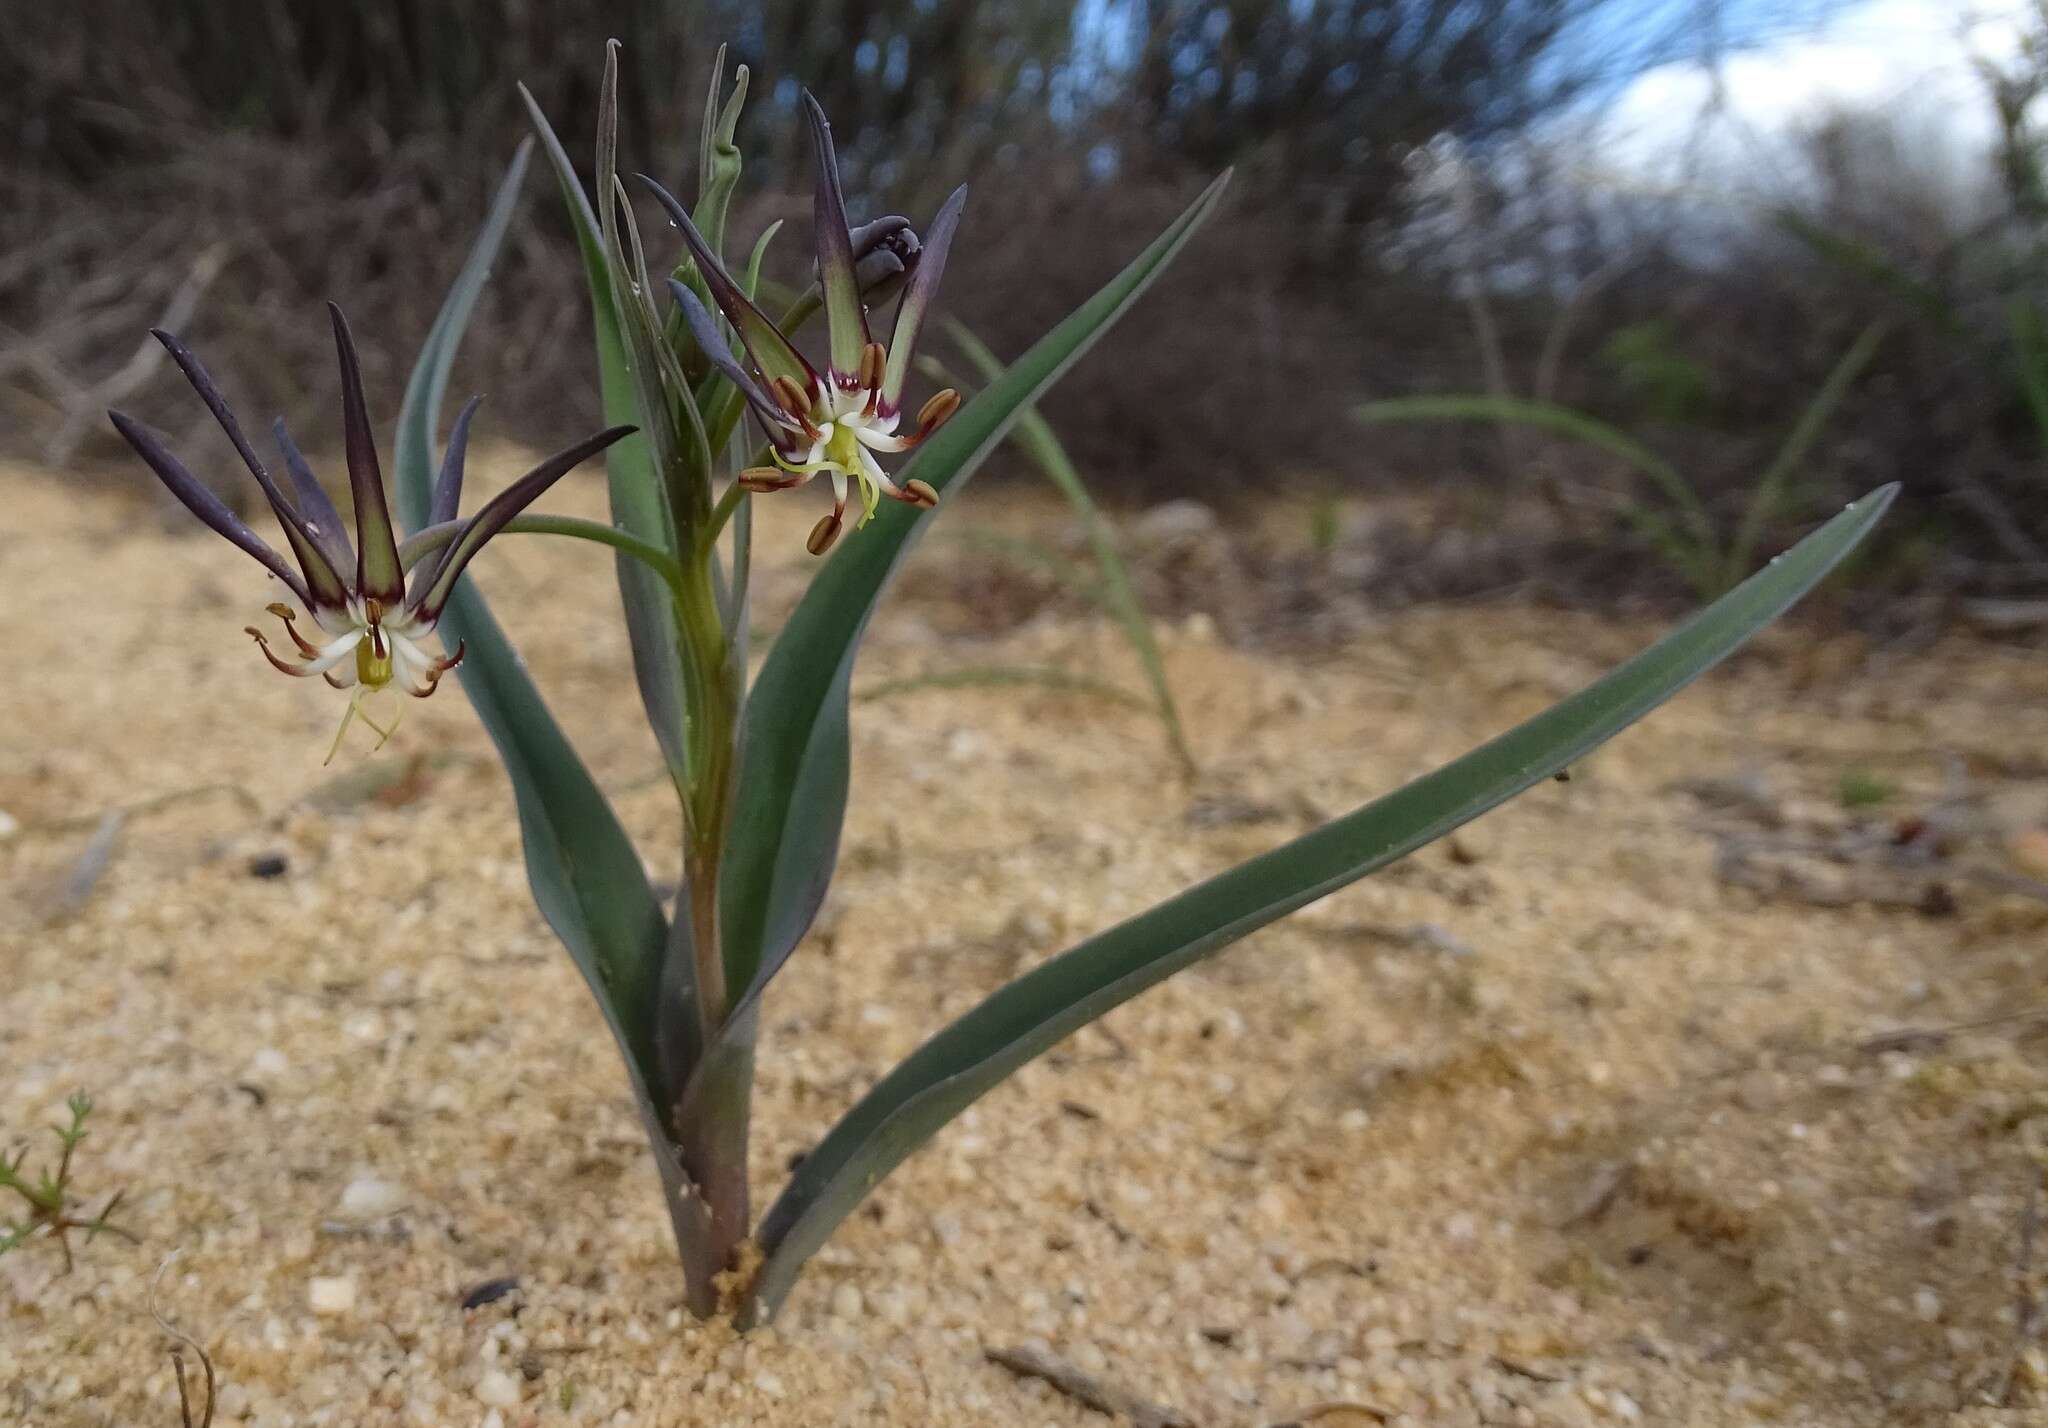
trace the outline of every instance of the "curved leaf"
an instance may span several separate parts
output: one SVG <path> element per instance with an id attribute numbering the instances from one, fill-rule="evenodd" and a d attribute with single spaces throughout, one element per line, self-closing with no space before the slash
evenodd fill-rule
<path id="1" fill-rule="evenodd" d="M 607 424 L 632 424 L 642 421 L 639 393 L 613 293 L 603 232 L 570 160 L 532 94 L 521 85 L 519 93 L 561 190 L 584 269 L 599 361 L 602 405 Z M 638 686 L 652 727 L 673 779 L 680 788 L 686 776 L 685 699 L 677 626 L 670 592 L 652 573 L 623 557 L 616 567 Z M 642 433 L 622 441 L 607 453 L 607 472 L 613 522 L 637 537 L 666 549 L 674 549 L 673 525 L 650 436 Z M 617 63 L 608 49 L 608 66 Z M 600 122 L 616 120 L 609 112 Z"/>
<path id="2" fill-rule="evenodd" d="M 885 1176 L 968 1105 L 1028 1061 L 1125 1000 L 1232 942 L 1422 847 L 1576 761 L 1689 684 L 1807 592 L 1868 533 L 1897 493 L 1894 485 L 1865 498 L 1665 638 L 1579 693 L 1434 772 L 1352 813 L 1211 879 L 1071 949 L 1000 989 L 923 1045 L 860 1100 L 804 1160 L 762 1222 L 756 1237 L 766 1257 L 753 1288 L 757 1316 L 773 1314 L 808 1257 Z"/>
<path id="3" fill-rule="evenodd" d="M 543 915 L 574 958 L 624 1049 L 644 1112 L 654 1104 L 648 1094 L 654 1066 L 651 1018 L 667 920 L 626 833 L 525 671 L 518 655 L 472 583 L 458 584 L 441 618 L 440 632 L 451 647 L 459 641 L 467 648 L 459 679 L 498 750 L 514 789 L 532 891 Z M 495 198 L 491 211 L 431 330 L 407 386 L 396 438 L 395 484 L 403 520 L 414 529 L 430 522 L 438 415 L 459 341 L 511 219 L 533 145 L 523 142 Z"/>
<path id="4" fill-rule="evenodd" d="M 845 810 L 849 762 L 848 691 L 857 645 L 880 596 L 920 528 L 919 511 L 892 503 L 837 549 L 811 584 L 776 641 L 748 699 L 743 742 L 744 762 L 720 891 L 728 986 L 745 989 L 743 1001 L 757 995 L 811 925 L 832 874 Z M 1228 176 L 1216 179 L 1170 226 L 1099 292 L 1051 331 L 918 448 L 897 479 L 923 479 L 942 493 L 962 485 L 1032 403 L 1066 372 L 1159 276 L 1217 206 Z"/>

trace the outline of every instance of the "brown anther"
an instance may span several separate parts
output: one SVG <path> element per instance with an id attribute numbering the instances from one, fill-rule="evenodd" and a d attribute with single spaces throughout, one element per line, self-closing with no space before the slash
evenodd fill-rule
<path id="1" fill-rule="evenodd" d="M 771 384 L 771 392 L 790 417 L 806 422 L 812 403 L 809 395 L 797 381 L 786 375 L 775 377 Z"/>
<path id="2" fill-rule="evenodd" d="M 821 518 L 814 527 L 806 542 L 808 552 L 814 556 L 821 556 L 828 551 L 840 534 L 843 522 L 839 513 L 835 512 Z"/>
<path id="3" fill-rule="evenodd" d="M 934 394 L 919 411 L 917 431 L 920 437 L 928 434 L 952 416 L 962 404 L 959 393 L 950 387 Z"/>
<path id="4" fill-rule="evenodd" d="M 769 492 L 782 489 L 791 483 L 788 476 L 780 468 L 769 466 L 748 468 L 742 471 L 737 478 L 739 484 L 743 489 L 753 492 Z"/>
<path id="5" fill-rule="evenodd" d="M 380 598 L 370 597 L 365 600 L 365 620 L 368 625 L 375 626 L 381 622 L 384 611 L 383 603 Z"/>
<path id="6" fill-rule="evenodd" d="M 871 341 L 863 347 L 858 370 L 860 385 L 872 391 L 881 385 L 886 367 L 886 351 L 881 343 Z"/>
<path id="7" fill-rule="evenodd" d="M 441 677 L 458 666 L 462 661 L 466 652 L 466 641 L 459 640 L 455 651 L 432 662 L 423 674 L 424 688 L 407 691 L 417 698 L 424 699 L 430 697 L 436 690 Z"/>
<path id="8" fill-rule="evenodd" d="M 301 655 L 310 660 L 318 657 L 319 651 L 299 634 L 294 623 L 296 613 L 291 607 L 280 602 L 267 605 L 266 609 L 282 622 L 286 631 Z"/>
<path id="9" fill-rule="evenodd" d="M 279 659 L 271 649 L 264 634 L 253 626 L 245 627 L 245 632 L 253 638 L 267 661 L 280 672 L 295 677 L 303 677 L 306 671 L 299 667 L 287 663 Z"/>
<path id="10" fill-rule="evenodd" d="M 914 504 L 927 508 L 935 507 L 939 499 L 937 490 L 922 479 L 912 478 L 904 482 L 904 491 Z"/>

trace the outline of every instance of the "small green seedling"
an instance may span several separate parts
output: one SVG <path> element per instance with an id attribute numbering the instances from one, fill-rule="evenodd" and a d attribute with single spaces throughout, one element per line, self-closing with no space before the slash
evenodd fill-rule
<path id="1" fill-rule="evenodd" d="M 1894 783 L 1866 769 L 1850 767 L 1841 774 L 1838 787 L 1838 798 L 1842 807 L 1849 810 L 1870 808 L 1886 802 L 1895 796 L 1898 790 Z"/>
<path id="2" fill-rule="evenodd" d="M 71 1177 L 75 1150 L 87 1135 L 86 1124 L 94 1105 L 90 1096 L 81 1089 L 66 1101 L 70 1114 L 69 1126 L 51 1126 L 61 1148 L 55 1169 L 41 1172 L 32 1181 L 22 1174 L 29 1151 L 24 1146 L 10 1157 L 0 1152 L 0 1189 L 11 1190 L 28 1208 L 23 1218 L 0 1222 L 0 1254 L 23 1247 L 37 1237 L 54 1239 L 62 1250 L 66 1274 L 75 1266 L 70 1235 L 81 1232 L 87 1244 L 104 1231 L 136 1243 L 137 1237 L 111 1221 L 126 1192 L 117 1190 L 96 1215 L 83 1212 L 72 1192 Z"/>

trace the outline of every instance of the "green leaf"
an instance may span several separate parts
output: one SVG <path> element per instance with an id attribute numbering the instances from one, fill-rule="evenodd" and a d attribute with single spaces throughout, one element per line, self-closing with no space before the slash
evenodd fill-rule
<path id="1" fill-rule="evenodd" d="M 1776 516 L 1784 499 L 1784 487 L 1810 451 L 1833 412 L 1875 356 L 1890 324 L 1881 318 L 1869 324 L 1843 353 L 1797 421 L 1772 461 L 1755 484 L 1727 554 L 1721 588 L 1732 586 L 1749 566 L 1766 523 Z"/>
<path id="2" fill-rule="evenodd" d="M 467 649 L 459 679 L 501 756 L 515 793 L 531 888 L 541 911 L 582 971 L 627 1057 L 637 1095 L 649 1109 L 654 1061 L 651 1021 L 667 921 L 630 839 L 536 689 L 480 592 L 466 580 L 454 590 L 441 619 L 440 634 L 451 647 L 459 641 Z M 407 527 L 423 526 L 429 518 L 440 408 L 457 347 L 516 206 L 532 145 L 522 143 L 484 225 L 426 340 L 405 392 L 394 455 L 396 492 Z"/>
<path id="3" fill-rule="evenodd" d="M 1082 525 L 1101 575 L 1103 603 L 1120 625 L 1142 664 L 1171 747 L 1184 772 L 1192 776 L 1197 771 L 1148 616 L 1136 594 L 1109 527 L 1052 427 L 1034 407 L 1023 412 L 1011 436 L 1066 499 Z M 944 323 L 950 337 L 987 380 L 999 377 L 1004 367 L 996 355 L 956 318 Z"/>
<path id="4" fill-rule="evenodd" d="M 998 665 L 975 665 L 944 670 L 925 675 L 882 681 L 853 693 L 854 703 L 874 701 L 926 690 L 1033 687 L 1056 691 L 1087 694 L 1140 710 L 1150 709 L 1143 699 L 1109 682 L 1054 667 Z"/>
<path id="5" fill-rule="evenodd" d="M 698 227 L 714 251 L 723 252 L 728 211 L 742 171 L 742 155 L 735 142 L 737 125 L 748 94 L 750 72 L 746 65 L 736 66 L 733 93 L 720 104 L 727 49 L 722 44 L 715 57 L 700 136 L 698 203 L 694 215 Z M 699 294 L 709 304 L 708 291 Z"/>
<path id="6" fill-rule="evenodd" d="M 1413 852 L 1568 766 L 1694 681 L 1809 590 L 1866 535 L 1897 493 L 1888 486 L 1848 508 L 1805 541 L 1644 652 L 1574 696 L 1436 771 L 1340 819 L 1209 880 L 1075 947 L 1005 986 L 925 1043 L 857 1103 L 800 1165 L 756 1233 L 765 1259 L 753 1288 L 757 1317 L 773 1314 L 805 1261 L 886 1175 L 968 1105 L 1034 1057 L 1134 995 L 1265 925 Z"/>
<path id="7" fill-rule="evenodd" d="M 671 593 L 653 573 L 622 557 L 616 566 L 637 681 L 645 709 L 673 781 L 681 788 L 686 777 L 685 700 L 678 630 Z M 602 232 L 569 158 L 531 93 L 522 85 L 519 91 L 533 127 L 554 172 L 570 216 L 590 293 L 604 415 L 607 423 L 641 423 L 638 393 L 615 303 Z M 621 441 L 607 453 L 606 465 L 613 522 L 638 538 L 668 551 L 676 548 L 673 526 L 649 438 L 641 433 Z"/>
<path id="8" fill-rule="evenodd" d="M 891 503 L 864 527 L 843 540 L 810 585 L 773 647 L 748 699 L 739 790 L 720 890 L 728 985 L 754 997 L 794 948 L 816 915 L 833 870 L 845 809 L 849 776 L 848 693 L 858 643 L 884 589 L 922 525 L 913 507 Z M 898 480 L 923 479 L 942 493 L 961 487 L 1024 411 L 1072 366 L 1156 279 L 1215 208 L 1229 176 L 1225 173 L 1107 286 L 1056 327 L 919 447 Z"/>

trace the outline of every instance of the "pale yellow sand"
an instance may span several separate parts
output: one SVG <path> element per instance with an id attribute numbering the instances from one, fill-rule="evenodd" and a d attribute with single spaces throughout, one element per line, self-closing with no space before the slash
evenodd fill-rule
<path id="1" fill-rule="evenodd" d="M 601 1022 L 528 900 L 507 791 L 459 691 L 412 709 L 392 748 L 318 766 L 339 707 L 331 691 L 273 677 L 240 632 L 275 590 L 220 541 L 17 470 L 0 476 L 0 808 L 21 827 L 0 844 L 0 1130 L 27 1136 L 84 1085 L 102 1106 L 78 1165 L 88 1195 L 124 1188 L 139 1247 L 102 1239 L 67 1278 L 46 1250 L 0 1259 L 0 1420 L 39 1425 L 175 1425 L 175 1392 L 145 1290 L 165 1254 L 164 1310 L 209 1345 L 224 1379 L 221 1424 L 1095 1424 L 1104 1417 L 984 1361 L 982 1347 L 1040 1340 L 1075 1365 L 1206 1425 L 1271 1425 L 1341 1401 L 1319 1424 L 2039 1422 L 2048 1393 L 2023 1365 L 2009 1413 L 1972 1406 L 2011 1358 L 2018 1222 L 2048 1116 L 2040 1023 L 2022 1019 L 1892 1051 L 1858 1045 L 1876 1032 L 2036 1010 L 2048 933 L 2037 904 L 1958 883 L 1959 914 L 1772 904 L 1714 881 L 1710 811 L 1673 781 L 1759 770 L 1794 822 L 1846 825 L 1833 790 L 1851 765 L 1899 781 L 1906 813 L 1940 794 L 1953 756 L 2009 822 L 2048 791 L 2048 656 L 1965 644 L 1872 661 L 1857 640 L 1785 632 L 1580 768 L 1461 838 L 1320 905 L 1145 997 L 1024 1072 L 903 1168 L 813 1264 L 777 1329 L 744 1341 L 684 1319 L 656 1188 Z M 1478 606 L 1401 615 L 1312 660 L 1258 656 L 1181 628 L 1165 640 L 1206 777 L 1184 788 L 1145 715 L 1079 694 L 1010 689 L 911 693 L 857 710 L 855 803 L 834 902 L 771 996 L 762 1051 L 755 1171 L 765 1201 L 790 1159 L 896 1056 L 1034 958 L 1428 767 L 1582 683 L 1655 632 L 1589 618 Z M 522 537 L 485 557 L 482 580 L 664 878 L 675 816 L 638 714 L 603 555 Z M 976 663 L 1056 663 L 1138 684 L 1113 631 L 1084 619 L 1040 618 L 990 643 L 948 634 L 967 553 L 940 528 L 878 625 L 856 684 Z M 214 794 L 129 820 L 100 885 L 68 916 L 56 904 L 90 833 L 47 826 L 217 782 L 244 787 L 259 807 Z M 810 503 L 792 499 L 764 523 L 762 624 L 773 627 L 795 594 Z M 426 758 L 391 802 L 306 801 L 339 772 L 400 769 Z M 465 1313 L 465 1289 L 510 1274 L 520 1293 Z M 977 520 L 1054 517 L 976 492 Z M 290 861 L 272 881 L 247 870 L 269 853 Z M 588 486 L 552 504 L 595 510 Z"/>

